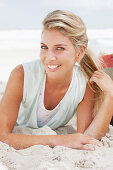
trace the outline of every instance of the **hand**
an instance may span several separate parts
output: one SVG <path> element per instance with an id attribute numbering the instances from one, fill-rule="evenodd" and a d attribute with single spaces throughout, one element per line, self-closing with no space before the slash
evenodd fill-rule
<path id="1" fill-rule="evenodd" d="M 104 93 L 111 94 L 113 95 L 113 81 L 108 74 L 107 75 L 104 71 L 100 70 L 96 70 L 98 71 L 95 71 L 90 79 L 90 83 L 92 84 L 94 82 L 97 84 Z"/>
<path id="2" fill-rule="evenodd" d="M 102 146 L 101 142 L 97 140 L 92 137 L 85 135 L 81 133 L 76 133 L 76 134 L 60 135 L 61 136 L 60 141 L 61 141 L 60 144 L 57 145 L 61 145 L 69 147 L 75 149 L 89 150 L 92 151 L 94 150 L 94 147 L 92 146 L 85 145 L 88 144 L 100 146 Z"/>

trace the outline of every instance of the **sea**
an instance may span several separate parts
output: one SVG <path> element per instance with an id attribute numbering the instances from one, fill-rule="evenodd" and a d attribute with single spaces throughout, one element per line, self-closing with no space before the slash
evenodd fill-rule
<path id="1" fill-rule="evenodd" d="M 0 81 L 1 81 L 7 82 L 8 79 L 12 70 L 18 65 L 22 63 L 31 61 L 36 59 L 39 58 L 40 54 L 40 48 L 41 34 L 41 30 L 0 30 Z M 97 57 L 100 55 L 108 54 L 112 54 L 113 52 L 113 29 L 89 29 L 87 30 L 88 40 L 89 38 L 88 48 L 90 48 Z"/>

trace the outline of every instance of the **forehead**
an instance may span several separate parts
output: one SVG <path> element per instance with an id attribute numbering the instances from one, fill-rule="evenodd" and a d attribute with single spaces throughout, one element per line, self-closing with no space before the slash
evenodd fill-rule
<path id="1" fill-rule="evenodd" d="M 49 44 L 53 43 L 51 44 L 62 44 L 62 43 L 66 45 L 72 45 L 72 44 L 69 38 L 61 33 L 61 32 L 55 29 L 52 29 L 50 30 L 47 29 L 43 31 L 41 38 L 41 42 L 47 44 L 51 43 Z"/>

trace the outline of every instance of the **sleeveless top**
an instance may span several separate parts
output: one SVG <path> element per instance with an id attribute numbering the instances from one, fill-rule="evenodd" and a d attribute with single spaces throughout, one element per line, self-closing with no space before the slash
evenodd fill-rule
<path id="1" fill-rule="evenodd" d="M 24 78 L 23 97 L 20 106 L 18 116 L 16 123 L 18 125 L 34 128 L 39 128 L 39 126 L 37 120 L 37 109 L 38 105 L 39 97 L 43 83 L 45 74 L 45 70 L 39 58 L 38 60 L 37 60 L 22 64 L 24 69 Z M 76 111 L 78 105 L 82 100 L 83 99 L 86 87 L 86 79 L 83 73 L 78 65 L 75 65 L 73 69 L 73 82 L 74 82 L 71 90 L 67 97 L 63 103 L 62 106 L 55 115 L 50 118 L 47 122 L 46 125 L 50 127 L 51 129 L 55 129 L 68 123 L 68 122 L 72 117 Z"/>
<path id="2" fill-rule="evenodd" d="M 41 91 L 39 97 L 37 111 L 37 119 L 38 125 L 39 127 L 43 127 L 56 113 L 57 115 L 57 113 L 60 109 L 65 101 L 69 94 L 72 89 L 73 83 L 73 77 L 72 75 L 72 79 L 68 89 L 65 95 L 64 96 L 55 108 L 51 110 L 47 110 L 44 105 L 44 96 L 45 86 L 46 78 L 46 74 L 45 74 L 43 83 Z"/>

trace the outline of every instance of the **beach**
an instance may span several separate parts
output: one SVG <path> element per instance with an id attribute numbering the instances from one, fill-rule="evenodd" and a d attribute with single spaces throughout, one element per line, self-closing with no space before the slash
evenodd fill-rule
<path id="1" fill-rule="evenodd" d="M 89 151 L 73 149 L 67 147 L 61 146 L 57 146 L 53 148 L 48 146 L 38 145 L 32 146 L 25 149 L 17 150 L 5 143 L 0 142 L 0 170 L 113 170 L 113 127 L 110 125 L 106 136 L 101 139 L 102 147 L 94 146 L 95 150 L 93 151 Z M 9 31 L 0 31 L 0 38 L 1 36 L 0 45 L 0 54 L 1 58 L 0 67 L 0 100 L 1 100 L 5 90 L 6 84 L 8 80 L 10 73 L 15 66 L 24 62 L 28 62 L 35 59 L 39 58 L 40 44 L 40 38 L 41 34 L 40 30 L 11 30 Z M 104 54 L 109 54 L 113 53 L 113 29 L 109 30 L 88 30 L 89 42 L 89 46 L 93 51 L 97 57 Z M 26 134 L 37 135 L 48 135 L 67 134 L 76 133 L 76 119 L 74 116 L 67 125 L 59 128 L 54 131 L 45 125 L 43 128 L 33 129 L 25 127 L 15 126 L 12 133 Z"/>
<path id="2" fill-rule="evenodd" d="M 101 141 L 102 143 L 102 147 L 94 146 L 95 150 L 93 151 L 89 151 L 73 149 L 67 147 L 61 146 L 57 146 L 53 148 L 52 148 L 48 146 L 39 145 L 35 145 L 25 149 L 17 150 L 5 143 L 1 142 L 0 143 L 0 170 L 113 170 L 113 127 L 110 125 L 107 133 L 105 137 L 103 137 Z M 25 134 L 38 135 L 48 135 L 67 134 L 76 133 L 76 119 L 74 116 L 67 125 L 59 128 L 54 131 L 47 126 L 45 126 L 42 128 L 37 129 L 33 129 L 26 127 L 15 126 L 13 130 L 13 133 Z M 5 89 L 5 83 L 0 82 L 0 97 L 1 99 Z"/>

